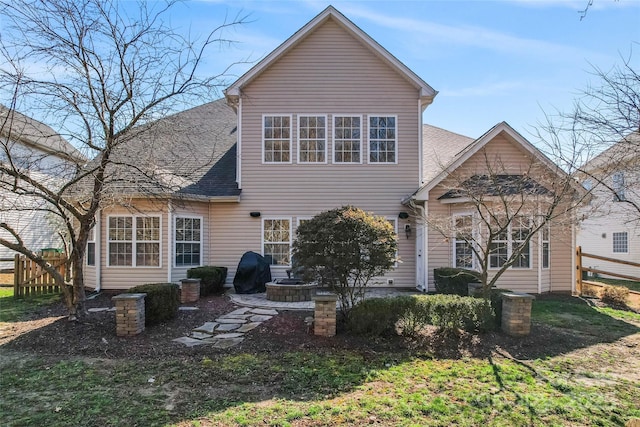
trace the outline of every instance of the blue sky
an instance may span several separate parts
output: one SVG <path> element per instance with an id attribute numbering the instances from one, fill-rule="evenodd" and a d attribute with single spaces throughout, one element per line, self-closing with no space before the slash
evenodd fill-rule
<path id="1" fill-rule="evenodd" d="M 506 121 L 527 137 L 532 126 L 557 109 L 568 110 L 582 88 L 598 82 L 592 75 L 592 65 L 606 70 L 628 58 L 633 50 L 632 61 L 636 69 L 640 63 L 640 0 L 595 0 L 584 19 L 580 20 L 580 12 L 589 0 L 420 1 L 269 1 L 188 1 L 174 10 L 170 23 L 194 34 L 203 34 L 222 22 L 225 16 L 234 17 L 237 13 L 248 14 L 250 22 L 227 33 L 227 37 L 238 42 L 231 48 L 211 52 L 204 70 L 215 74 L 228 64 L 249 57 L 256 61 L 265 56 L 330 4 L 334 6 L 439 92 L 434 102 L 424 113 L 424 122 L 472 137 L 478 137 L 498 122 Z M 230 81 L 246 71 L 252 64 L 240 64 L 231 69 Z"/>

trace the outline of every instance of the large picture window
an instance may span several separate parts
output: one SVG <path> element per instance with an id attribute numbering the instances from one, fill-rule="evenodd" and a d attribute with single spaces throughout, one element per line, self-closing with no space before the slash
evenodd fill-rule
<path id="1" fill-rule="evenodd" d="M 291 162 L 291 116 L 283 115 L 265 115 L 263 118 L 263 146 L 264 156 L 263 158 L 265 163 L 287 163 Z"/>
<path id="2" fill-rule="evenodd" d="M 454 218 L 454 230 L 455 230 L 453 246 L 454 250 L 454 266 L 458 268 L 473 269 L 474 267 L 474 256 L 472 246 L 473 238 L 473 219 L 472 215 L 456 215 Z"/>
<path id="3" fill-rule="evenodd" d="M 108 232 L 109 250 L 108 257 L 110 266 L 142 266 L 155 267 L 160 266 L 160 216 L 111 216 L 108 222 Z"/>
<path id="4" fill-rule="evenodd" d="M 334 116 L 334 127 L 333 132 L 334 138 L 333 142 L 334 150 L 334 163 L 361 163 L 361 116 Z"/>
<path id="5" fill-rule="evenodd" d="M 396 132 L 396 116 L 369 116 L 369 163 L 396 163 L 396 158 L 397 139 Z"/>
<path id="6" fill-rule="evenodd" d="M 327 147 L 326 140 L 326 116 L 298 116 L 298 163 L 326 163 L 326 151 Z"/>
<path id="7" fill-rule="evenodd" d="M 263 256 L 269 261 L 271 265 L 290 266 L 291 240 L 291 219 L 263 219 Z"/>
<path id="8" fill-rule="evenodd" d="M 195 217 L 175 217 L 175 267 L 190 266 L 200 266 L 202 259 L 202 219 Z"/>

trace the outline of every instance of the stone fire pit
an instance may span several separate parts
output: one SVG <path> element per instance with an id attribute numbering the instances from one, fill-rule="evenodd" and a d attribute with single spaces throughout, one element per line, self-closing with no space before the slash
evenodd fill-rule
<path id="1" fill-rule="evenodd" d="M 292 302 L 311 301 L 317 287 L 317 285 L 312 283 L 305 283 L 297 279 L 280 279 L 273 282 L 266 283 L 266 296 L 267 300 L 282 302 Z"/>

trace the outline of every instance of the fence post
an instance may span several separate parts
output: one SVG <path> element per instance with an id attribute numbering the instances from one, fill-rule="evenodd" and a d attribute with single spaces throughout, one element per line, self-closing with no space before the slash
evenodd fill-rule
<path id="1" fill-rule="evenodd" d="M 582 251 L 581 246 L 577 246 L 576 251 L 576 268 L 577 272 L 576 279 L 576 291 L 580 296 L 582 293 Z"/>
<path id="2" fill-rule="evenodd" d="M 21 274 L 20 273 L 20 256 L 21 255 L 17 254 L 14 257 L 14 296 L 15 298 L 19 297 L 19 287 Z"/>

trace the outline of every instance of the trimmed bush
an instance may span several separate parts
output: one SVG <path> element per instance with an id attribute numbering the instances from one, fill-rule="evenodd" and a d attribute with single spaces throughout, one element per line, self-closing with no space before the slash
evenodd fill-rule
<path id="1" fill-rule="evenodd" d="M 483 299 L 453 295 L 418 295 L 410 297 L 404 296 L 392 298 L 369 299 L 357 304 L 352 311 L 348 326 L 350 331 L 357 334 L 381 336 L 396 333 L 406 336 L 412 336 L 428 325 L 433 325 L 446 332 L 452 332 L 460 329 L 468 331 L 486 331 L 495 328 L 495 315 L 490 301 Z"/>
<path id="2" fill-rule="evenodd" d="M 150 326 L 175 318 L 178 311 L 179 303 L 179 286 L 171 283 L 158 283 L 141 285 L 129 289 L 126 293 L 146 293 L 145 301 L 145 325 Z"/>
<path id="3" fill-rule="evenodd" d="M 207 266 L 192 268 L 187 271 L 187 278 L 195 278 L 200 279 L 200 296 L 207 296 L 211 294 L 218 294 L 223 292 L 228 270 L 227 267 Z"/>
<path id="4" fill-rule="evenodd" d="M 443 267 L 434 269 L 434 276 L 436 292 L 442 294 L 452 294 L 462 296 L 467 296 L 468 292 L 468 284 L 472 282 L 479 282 L 479 273 L 475 271 L 458 268 Z"/>
<path id="5" fill-rule="evenodd" d="M 629 294 L 629 289 L 625 287 L 619 286 L 604 286 L 601 292 L 601 300 L 606 303 L 611 305 L 623 307 L 626 306 Z"/>

